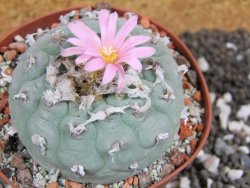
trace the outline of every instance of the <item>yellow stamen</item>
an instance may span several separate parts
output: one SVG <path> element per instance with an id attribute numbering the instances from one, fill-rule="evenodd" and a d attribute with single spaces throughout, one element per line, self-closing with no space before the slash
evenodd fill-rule
<path id="1" fill-rule="evenodd" d="M 104 47 L 100 49 L 100 53 L 105 63 L 112 64 L 114 64 L 116 59 L 118 58 L 118 54 L 116 50 L 117 49 L 115 49 L 111 46 L 107 47 Z"/>

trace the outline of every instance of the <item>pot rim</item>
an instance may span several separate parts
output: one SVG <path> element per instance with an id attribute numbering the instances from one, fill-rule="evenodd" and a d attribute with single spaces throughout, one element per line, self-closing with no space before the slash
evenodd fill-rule
<path id="1" fill-rule="evenodd" d="M 153 19 L 149 18 L 151 23 L 155 25 L 160 31 L 165 31 L 178 52 L 185 56 L 191 64 L 193 70 L 197 73 L 198 83 L 202 96 L 203 107 L 205 108 L 204 123 L 204 129 L 202 135 L 200 139 L 197 147 L 195 151 L 190 158 L 168 175 L 163 178 L 158 182 L 149 187 L 152 188 L 162 187 L 172 180 L 175 177 L 185 168 L 192 162 L 204 146 L 206 142 L 211 128 L 212 116 L 212 107 L 208 88 L 204 76 L 191 52 L 185 44 L 181 41 L 179 37 L 178 37 L 167 28 L 162 25 L 158 22 Z M 15 35 L 19 35 L 24 36 L 29 33 L 35 32 L 37 28 L 45 28 L 51 26 L 51 24 L 58 22 L 59 15 L 63 15 L 73 10 L 78 10 L 87 6 L 78 6 L 76 7 L 68 8 L 50 13 L 32 20 L 14 30 L 8 34 L 0 40 L 0 47 L 5 46 L 12 42 Z M 14 188 L 18 187 L 11 181 L 0 171 L 0 179 L 4 180 L 8 184 Z M 118 12 L 119 15 L 123 15 L 124 13 L 129 11 L 122 9 L 112 7 L 111 10 Z M 136 14 L 140 17 L 141 19 L 142 15 L 137 13 L 137 12 L 131 11 Z M 43 21 L 46 20 L 46 22 Z"/>

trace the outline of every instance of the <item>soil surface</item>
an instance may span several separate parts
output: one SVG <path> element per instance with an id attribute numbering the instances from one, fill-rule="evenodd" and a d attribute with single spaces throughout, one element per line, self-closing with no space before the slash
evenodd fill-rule
<path id="1" fill-rule="evenodd" d="M 211 132 L 208 140 L 203 150 L 191 165 L 186 169 L 172 182 L 165 187 L 172 188 L 176 187 L 187 188 L 201 188 L 205 187 L 218 188 L 246 188 L 250 187 L 250 158 L 249 154 L 250 142 L 250 33 L 242 30 L 238 30 L 231 32 L 225 32 L 217 30 L 212 32 L 206 30 L 202 30 L 193 34 L 188 32 L 181 35 L 181 37 L 197 58 L 200 66 L 204 73 L 210 90 L 213 103 L 213 119 Z"/>

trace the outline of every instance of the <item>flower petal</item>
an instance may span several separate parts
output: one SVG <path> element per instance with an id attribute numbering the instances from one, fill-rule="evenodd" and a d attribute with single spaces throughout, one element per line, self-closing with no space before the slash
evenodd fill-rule
<path id="1" fill-rule="evenodd" d="M 141 72 L 142 68 L 142 64 L 141 63 L 137 58 L 134 58 L 128 61 L 125 62 L 135 69 L 140 72 Z"/>
<path id="2" fill-rule="evenodd" d="M 84 67 L 84 71 L 85 70 L 88 72 L 93 72 L 104 68 L 106 64 L 101 58 L 96 58 L 92 59 L 89 61 L 87 63 Z"/>
<path id="3" fill-rule="evenodd" d="M 76 46 L 84 48 L 85 46 L 81 40 L 77 38 L 70 38 L 66 41 Z"/>
<path id="4" fill-rule="evenodd" d="M 108 25 L 107 34 L 108 32 L 107 40 L 108 46 L 113 45 L 114 40 L 116 31 L 116 27 L 118 16 L 117 12 L 113 12 L 115 13 L 110 14 Z"/>
<path id="5" fill-rule="evenodd" d="M 98 50 L 99 49 L 90 48 L 86 48 L 84 52 L 85 55 L 96 57 L 100 57 L 101 56 Z"/>
<path id="6" fill-rule="evenodd" d="M 75 62 L 77 65 L 82 64 L 88 61 L 91 57 L 90 56 L 82 55 L 78 57 L 77 57 L 75 61 Z"/>
<path id="7" fill-rule="evenodd" d="M 107 64 L 106 69 L 105 67 L 104 75 L 102 80 L 102 84 L 106 84 L 112 81 L 114 78 L 116 74 L 117 70 L 117 66 L 113 64 Z"/>
<path id="8" fill-rule="evenodd" d="M 83 48 L 79 47 L 70 47 L 72 48 L 63 49 L 61 52 L 61 56 L 66 57 L 74 55 L 80 55 L 84 53 L 85 52 Z"/>
<path id="9" fill-rule="evenodd" d="M 80 39 L 87 42 L 84 43 L 88 43 L 92 46 L 96 48 L 99 48 L 101 45 L 100 40 L 96 33 L 91 29 L 87 26 L 81 21 L 77 20 L 79 21 L 75 21 L 68 24 L 70 25 L 68 26 L 71 32 Z"/>
<path id="10" fill-rule="evenodd" d="M 116 59 L 115 64 L 120 64 L 120 63 L 129 61 L 131 59 L 129 55 L 130 54 L 123 54 L 123 56 L 119 56 L 117 60 Z"/>
<path id="11" fill-rule="evenodd" d="M 144 43 L 150 40 L 152 38 L 149 36 L 139 35 L 137 36 L 133 36 L 128 38 L 123 44 L 119 51 L 120 54 L 121 52 L 121 54 L 126 52 L 128 50 L 136 46 Z"/>
<path id="12" fill-rule="evenodd" d="M 93 45 L 93 41 L 91 41 L 91 38 L 85 38 L 84 40 L 76 38 L 69 38 L 67 41 L 74 45 L 76 45 L 76 46 L 84 48 L 89 54 L 89 55 L 98 56 L 99 56 L 99 53 L 98 50 L 100 48 Z M 86 54 L 86 51 L 85 52 Z"/>
<path id="13" fill-rule="evenodd" d="M 121 28 L 117 34 L 115 38 L 114 46 L 118 49 L 121 47 L 124 42 L 124 41 L 128 35 L 134 28 L 136 26 L 138 17 L 136 16 L 132 16 Z"/>
<path id="14" fill-rule="evenodd" d="M 101 9 L 99 12 L 99 23 L 101 35 L 102 45 L 105 46 L 107 45 L 107 39 L 108 35 L 107 31 L 109 16 L 109 11 L 105 9 Z"/>
<path id="15" fill-rule="evenodd" d="M 125 85 L 126 84 L 125 73 L 123 66 L 119 64 L 116 65 L 118 72 L 119 76 L 118 83 L 118 92 L 121 92 Z"/>
<path id="16" fill-rule="evenodd" d="M 127 54 L 127 55 L 131 57 L 142 58 L 146 58 L 152 56 L 155 52 L 156 51 L 155 48 L 151 47 L 135 47 L 137 48 L 133 48 L 125 53 Z"/>

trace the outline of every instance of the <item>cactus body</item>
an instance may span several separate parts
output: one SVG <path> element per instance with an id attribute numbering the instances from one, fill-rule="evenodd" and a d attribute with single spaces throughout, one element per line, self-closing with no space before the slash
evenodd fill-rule
<path id="1" fill-rule="evenodd" d="M 13 80 L 9 90 L 10 94 L 10 106 L 13 123 L 17 129 L 19 137 L 33 158 L 37 161 L 46 169 L 58 168 L 65 177 L 78 182 L 109 183 L 124 179 L 135 174 L 156 160 L 168 149 L 172 146 L 175 137 L 179 130 L 180 118 L 180 114 L 183 107 L 183 95 L 181 78 L 177 71 L 177 65 L 168 48 L 160 42 L 155 45 L 148 43 L 147 45 L 156 48 L 156 53 L 152 58 L 159 63 L 164 71 L 164 77 L 168 84 L 173 90 L 176 99 L 167 101 L 162 98 L 164 88 L 161 83 L 155 84 L 156 76 L 154 70 L 144 70 L 149 65 L 144 59 L 143 70 L 139 75 L 143 83 L 150 88 L 150 92 L 151 106 L 148 111 L 139 116 L 135 116 L 132 109 L 128 108 L 124 110 L 127 113 L 118 113 L 112 114 L 106 119 L 102 121 L 96 121 L 86 125 L 86 130 L 77 136 L 70 135 L 69 130 L 69 123 L 76 125 L 87 120 L 91 115 L 87 112 L 96 113 L 99 111 L 104 111 L 112 106 L 117 107 L 124 106 L 136 102 L 141 105 L 145 103 L 146 99 L 132 98 L 119 98 L 113 94 L 105 97 L 107 98 L 95 101 L 88 111 L 79 109 L 77 103 L 69 100 L 60 101 L 51 106 L 47 106 L 44 101 L 43 96 L 46 90 L 51 89 L 51 85 L 46 80 L 46 69 L 60 54 L 60 49 L 70 45 L 66 41 L 62 42 L 61 45 L 53 41 L 53 36 L 58 30 L 63 31 L 65 39 L 72 37 L 72 33 L 68 30 L 67 26 L 61 26 L 46 33 L 22 55 L 13 75 Z M 81 20 L 91 28 L 99 33 L 98 21 L 94 19 L 86 18 Z M 150 35 L 139 25 L 130 33 L 133 35 L 141 34 Z M 30 55 L 35 56 L 35 61 L 27 71 Z M 20 93 L 27 100 L 16 100 Z M 118 23 L 118 28 L 123 25 L 124 20 L 120 19 Z"/>

